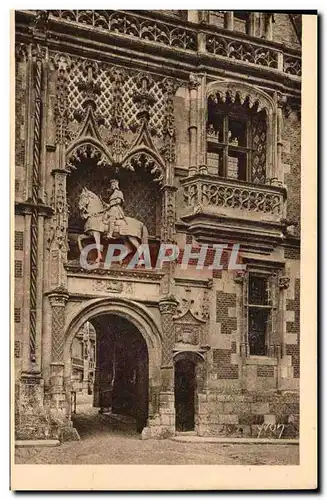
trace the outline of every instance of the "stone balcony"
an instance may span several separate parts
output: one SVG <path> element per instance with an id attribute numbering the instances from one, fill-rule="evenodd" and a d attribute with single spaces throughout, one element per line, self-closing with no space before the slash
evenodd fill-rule
<path id="1" fill-rule="evenodd" d="M 204 56 L 210 65 L 220 60 L 241 67 L 245 64 L 248 67 L 264 69 L 271 71 L 275 74 L 286 74 L 297 81 L 301 75 L 301 51 L 270 40 L 260 38 L 214 26 L 205 22 L 193 22 L 168 16 L 159 11 L 86 10 L 50 10 L 49 25 L 51 29 L 57 29 L 61 23 L 69 32 L 69 28 L 76 29 L 85 35 L 86 30 L 92 29 L 95 39 L 98 33 L 100 39 L 103 35 L 118 39 L 123 43 L 129 40 L 133 43 L 137 40 L 144 45 L 143 52 L 153 49 L 162 51 L 165 47 L 169 50 L 173 48 L 175 52 L 180 52 L 180 56 L 189 60 L 197 54 Z M 34 17 L 37 11 L 20 11 L 25 16 Z"/>
<path id="2" fill-rule="evenodd" d="M 234 242 L 244 243 L 251 247 L 263 246 L 269 248 L 283 239 L 283 230 L 286 196 L 286 189 L 277 181 L 264 185 L 255 184 L 232 179 L 219 178 L 211 175 L 198 174 L 191 177 L 184 178 L 181 182 L 183 191 L 183 207 L 179 214 L 182 221 L 188 225 L 188 230 L 200 241 L 214 242 L 227 239 Z"/>

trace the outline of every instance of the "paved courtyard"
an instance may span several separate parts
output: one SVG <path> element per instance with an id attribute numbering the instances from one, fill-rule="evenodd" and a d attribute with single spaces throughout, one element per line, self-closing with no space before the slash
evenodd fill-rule
<path id="1" fill-rule="evenodd" d="M 76 427 L 81 437 L 81 441 L 67 442 L 53 448 L 17 448 L 15 458 L 17 464 L 161 464 L 165 465 L 184 464 L 191 464 L 252 465 L 297 465 L 299 460 L 299 447 L 295 445 L 246 444 L 202 443 L 186 443 L 169 440 L 141 440 L 141 436 L 135 432 L 133 422 L 115 420 L 106 415 L 99 415 L 96 409 L 86 402 L 84 397 L 77 406 L 77 413 L 74 417 Z"/>

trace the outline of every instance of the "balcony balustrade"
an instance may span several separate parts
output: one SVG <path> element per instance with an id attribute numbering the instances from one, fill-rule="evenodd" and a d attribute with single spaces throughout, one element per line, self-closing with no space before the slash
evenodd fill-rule
<path id="1" fill-rule="evenodd" d="M 163 14 L 159 12 L 104 10 L 50 10 L 50 19 L 87 27 L 91 27 L 96 30 L 109 32 L 139 39 L 143 41 L 167 46 L 178 50 L 195 52 L 218 58 L 233 60 L 255 66 L 261 66 L 298 77 L 301 77 L 301 55 L 299 50 L 286 47 L 282 44 L 231 31 L 204 23 L 194 23 L 189 21 L 173 18 L 169 19 Z"/>
<path id="2" fill-rule="evenodd" d="M 194 176 L 186 178 L 181 181 L 183 190 L 183 209 L 180 218 L 187 223 L 191 232 L 199 238 L 206 236 L 210 237 L 229 234 L 242 240 L 242 235 L 258 237 L 272 237 L 273 239 L 282 237 L 282 225 L 285 211 L 286 189 L 277 181 L 272 180 L 270 184 L 262 185 L 244 182 L 238 180 L 221 178 L 214 176 L 198 174 Z"/>

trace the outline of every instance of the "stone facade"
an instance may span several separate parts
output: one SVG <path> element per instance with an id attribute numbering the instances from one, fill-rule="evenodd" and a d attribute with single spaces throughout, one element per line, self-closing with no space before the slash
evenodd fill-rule
<path id="1" fill-rule="evenodd" d="M 298 26 L 289 14 L 200 11 L 16 11 L 15 64 L 15 260 L 14 349 L 16 386 L 15 409 L 17 439 L 53 437 L 77 438 L 71 422 L 71 348 L 73 339 L 84 324 L 106 314 L 120 316 L 133 323 L 144 339 L 148 354 L 148 414 L 144 437 L 165 437 L 175 433 L 177 399 L 182 398 L 176 373 L 183 373 L 183 367 L 194 365 L 193 379 L 188 386 L 194 397 L 185 426 L 200 435 L 297 437 L 299 426 L 300 327 L 300 291 L 301 45 Z M 113 268 L 81 269 L 77 241 L 84 228 L 77 201 L 83 186 L 105 199 L 111 178 L 117 178 L 126 200 L 125 215 L 141 222 L 148 229 L 151 259 L 157 255 L 160 242 L 177 244 L 181 250 L 177 263 L 167 263 L 161 270 L 127 269 L 126 262 Z M 196 254 L 186 269 L 181 265 L 186 245 L 192 245 L 193 256 L 203 244 L 208 246 L 204 269 L 198 271 Z M 239 262 L 246 267 L 241 273 L 227 269 L 232 243 L 240 244 Z M 215 253 L 214 244 L 226 244 L 219 269 L 211 269 Z"/>

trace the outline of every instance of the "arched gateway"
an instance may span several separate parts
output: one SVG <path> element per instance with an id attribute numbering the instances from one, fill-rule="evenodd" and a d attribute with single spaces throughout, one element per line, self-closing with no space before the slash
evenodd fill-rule
<path id="1" fill-rule="evenodd" d="M 161 382 L 160 370 L 161 362 L 161 335 L 159 327 L 149 311 L 143 306 L 136 302 L 121 298 L 105 298 L 92 300 L 86 304 L 81 304 L 80 308 L 68 325 L 65 333 L 64 366 L 64 373 L 67 401 L 70 401 L 69 394 L 72 368 L 71 355 L 71 348 L 73 340 L 78 332 L 86 321 L 91 322 L 95 328 L 97 340 L 97 352 L 96 371 L 94 391 L 94 406 L 102 409 L 110 406 L 116 412 L 134 417 L 139 431 L 147 425 L 147 419 L 155 414 L 152 395 L 159 390 Z M 69 417 L 71 412 L 69 407 Z"/>

